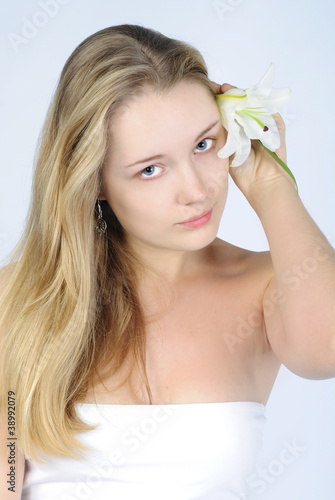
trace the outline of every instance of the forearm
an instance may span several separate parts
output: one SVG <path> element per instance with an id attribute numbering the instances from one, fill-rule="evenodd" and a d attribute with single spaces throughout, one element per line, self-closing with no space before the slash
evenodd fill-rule
<path id="1" fill-rule="evenodd" d="M 287 338 L 292 346 L 301 348 L 307 345 L 310 338 L 318 337 L 320 350 L 331 348 L 335 353 L 335 252 L 322 233 L 307 212 L 291 184 L 284 179 L 278 181 L 276 186 L 254 197 L 250 202 L 260 218 L 268 240 L 274 271 L 275 284 L 281 295 L 280 311 Z"/>

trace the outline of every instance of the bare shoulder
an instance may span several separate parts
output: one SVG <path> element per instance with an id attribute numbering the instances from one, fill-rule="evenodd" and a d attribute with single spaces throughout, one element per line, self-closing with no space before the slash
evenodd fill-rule
<path id="1" fill-rule="evenodd" d="M 253 401 L 261 401 L 266 404 L 281 364 L 268 341 L 264 325 L 264 311 L 263 306 L 264 296 L 273 276 L 273 268 L 270 253 L 266 251 L 256 252 L 241 248 L 216 238 L 213 244 L 213 250 L 216 274 L 219 278 L 218 283 L 221 304 L 223 331 L 222 337 L 230 355 L 227 359 L 226 363 L 231 360 L 235 371 L 239 373 L 241 386 L 245 383 L 248 388 L 247 393 Z"/>
<path id="2" fill-rule="evenodd" d="M 270 253 L 269 251 L 253 251 L 239 247 L 218 238 L 212 244 L 215 265 L 218 271 L 224 272 L 227 276 L 231 275 L 245 277 L 256 278 L 267 286 L 273 275 L 273 268 Z"/>

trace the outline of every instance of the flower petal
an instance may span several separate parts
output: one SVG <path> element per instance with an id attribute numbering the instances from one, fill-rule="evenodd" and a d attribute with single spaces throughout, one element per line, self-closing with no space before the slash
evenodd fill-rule
<path id="1" fill-rule="evenodd" d="M 246 114 L 242 112 L 236 114 L 236 120 L 243 128 L 247 136 L 251 139 L 257 139 L 261 141 L 267 148 L 273 151 L 279 148 L 280 144 L 280 138 L 278 129 L 276 123 L 274 119 L 271 115 L 261 115 L 261 120 L 265 127 L 267 127 L 266 132 L 253 117 L 252 114 Z"/>
<path id="2" fill-rule="evenodd" d="M 249 155 L 251 150 L 251 142 L 250 140 L 245 133 L 244 129 L 239 125 L 238 127 L 239 133 L 239 149 L 238 149 L 230 166 L 235 167 L 239 166 L 245 162 Z"/>
<path id="3" fill-rule="evenodd" d="M 234 132 L 230 131 L 227 138 L 227 141 L 224 147 L 217 153 L 220 158 L 227 158 L 235 153 L 231 166 L 234 167 L 241 165 L 245 161 L 249 155 L 251 148 L 251 144 L 250 140 L 245 133 L 242 127 L 235 121 L 233 128 Z"/>
<path id="4" fill-rule="evenodd" d="M 266 98 L 262 98 L 261 102 L 263 106 L 267 109 L 270 114 L 273 114 L 278 112 L 282 112 L 288 103 L 291 95 L 291 90 L 288 88 L 281 89 L 272 89 L 270 95 Z"/>
<path id="5" fill-rule="evenodd" d="M 216 100 L 219 107 L 225 116 L 226 116 L 233 112 L 237 109 L 242 109 L 245 107 L 247 100 L 247 95 L 245 91 L 240 89 L 231 89 L 224 93 L 225 94 L 220 94 L 216 96 Z"/>
<path id="6" fill-rule="evenodd" d="M 228 97 L 241 99 L 246 98 L 247 94 L 245 90 L 237 88 L 235 88 L 235 87 L 228 90 L 222 94 L 218 94 L 217 97 L 220 101 L 221 99 L 226 100 Z"/>
<path id="7" fill-rule="evenodd" d="M 259 82 L 259 83 L 247 89 L 246 91 L 248 95 L 252 95 L 255 94 L 261 96 L 269 96 L 271 90 L 274 77 L 274 65 L 272 62 L 268 70 Z"/>
<path id="8" fill-rule="evenodd" d="M 220 158 L 227 158 L 237 151 L 239 149 L 240 145 L 239 140 L 240 140 L 239 127 L 237 123 L 231 122 L 233 123 L 230 123 L 228 128 L 229 132 L 228 133 L 226 142 L 223 148 L 220 149 L 217 154 Z"/>

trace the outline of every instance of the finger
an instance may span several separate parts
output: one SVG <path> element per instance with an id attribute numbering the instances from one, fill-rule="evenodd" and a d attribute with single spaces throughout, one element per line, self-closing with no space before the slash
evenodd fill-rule
<path id="1" fill-rule="evenodd" d="M 221 88 L 221 86 L 217 83 L 213 81 L 211 81 L 212 86 L 215 93 L 218 94 L 222 93 Z"/>
<path id="2" fill-rule="evenodd" d="M 278 130 L 280 138 L 280 145 L 278 149 L 277 148 L 276 153 L 285 163 L 287 158 L 286 153 L 285 127 L 285 123 L 282 117 L 279 113 L 274 113 L 276 114 L 272 115 L 274 120 L 275 120 Z"/>
<path id="3" fill-rule="evenodd" d="M 231 85 L 227 83 L 225 83 L 221 85 L 221 92 L 223 93 L 233 88 L 237 88 L 236 87 Z"/>
<path id="4" fill-rule="evenodd" d="M 285 124 L 284 120 L 280 114 L 278 113 L 276 113 L 272 115 L 272 116 L 276 123 L 278 129 L 281 134 L 285 133 Z"/>
<path id="5" fill-rule="evenodd" d="M 225 83 L 221 85 L 213 81 L 211 81 L 212 86 L 214 91 L 216 94 L 220 94 L 225 92 L 233 88 L 237 88 L 227 83 Z"/>

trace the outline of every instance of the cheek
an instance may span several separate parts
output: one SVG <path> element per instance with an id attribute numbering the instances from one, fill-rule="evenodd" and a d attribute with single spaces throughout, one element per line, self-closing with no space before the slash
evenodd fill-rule
<path id="1" fill-rule="evenodd" d="M 227 195 L 228 187 L 228 173 L 229 169 L 227 160 L 218 159 L 213 162 L 212 167 L 209 172 L 207 179 L 207 193 L 210 198 L 220 198 Z"/>
<path id="2" fill-rule="evenodd" d="M 132 196 L 129 195 L 131 194 L 123 190 L 119 190 L 114 192 L 109 191 L 107 198 L 110 206 L 118 219 L 122 224 L 122 220 L 131 219 L 136 216 L 136 203 Z"/>
<path id="3" fill-rule="evenodd" d="M 164 214 L 164 206 L 158 198 L 154 196 L 149 196 L 148 193 L 144 193 L 139 189 L 129 189 L 129 186 L 125 186 L 113 192 L 109 191 L 108 196 L 108 202 L 120 223 L 125 229 L 131 232 L 136 232 L 141 228 L 142 231 L 160 222 L 162 218 L 162 210 Z"/>

